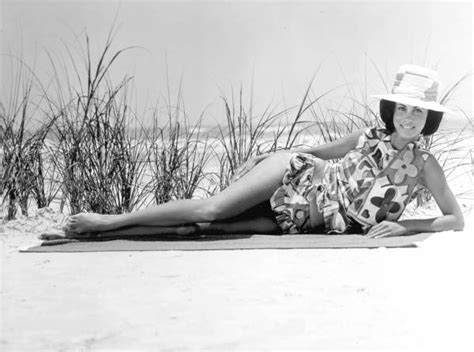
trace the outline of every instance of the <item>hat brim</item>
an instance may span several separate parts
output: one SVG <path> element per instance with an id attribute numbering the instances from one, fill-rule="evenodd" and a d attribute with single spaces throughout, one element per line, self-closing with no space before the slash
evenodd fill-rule
<path id="1" fill-rule="evenodd" d="M 418 98 L 414 98 L 403 95 L 397 94 L 384 94 L 380 95 L 371 95 L 378 99 L 388 100 L 389 101 L 396 102 L 407 105 L 416 106 L 427 109 L 440 112 L 453 113 L 453 111 L 440 104 L 436 102 L 430 101 L 424 101 Z"/>

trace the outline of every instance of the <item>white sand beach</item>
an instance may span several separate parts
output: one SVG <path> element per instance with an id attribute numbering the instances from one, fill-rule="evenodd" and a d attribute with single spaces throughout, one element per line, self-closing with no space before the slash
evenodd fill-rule
<path id="1" fill-rule="evenodd" d="M 0 95 L 0 351 L 320 351 L 331 350 L 474 351 L 474 290 L 472 283 L 474 236 L 474 129 L 472 109 L 472 6 L 469 2 L 227 1 L 7 1 L 2 2 L 1 61 L 3 76 Z M 439 101 L 450 109 L 434 138 L 425 140 L 438 160 L 463 211 L 466 223 L 463 231 L 438 232 L 412 248 L 342 249 L 273 249 L 192 251 L 20 252 L 40 243 L 39 234 L 60 231 L 68 214 L 86 210 L 114 214 L 173 199 L 209 197 L 223 188 L 232 173 L 250 156 L 270 151 L 322 144 L 359 129 L 382 124 L 376 94 L 388 93 L 396 68 L 405 63 L 418 64 L 437 70 L 445 86 L 434 79 L 424 89 L 409 90 L 409 97 L 424 97 L 414 106 L 431 109 L 439 85 Z M 423 199 L 421 207 L 408 206 L 403 218 L 433 217 L 441 214 L 433 199 Z M 422 160 L 410 152 L 406 174 L 416 177 Z M 406 77 L 413 76 L 413 87 L 428 77 L 415 73 L 396 75 L 397 88 Z M 408 142 L 421 120 L 415 123 L 399 123 Z M 19 209 L 14 220 L 6 221 L 8 202 Z"/>
<path id="2" fill-rule="evenodd" d="M 470 335 L 474 316 L 473 290 L 471 272 L 474 262 L 472 253 L 474 223 L 467 213 L 466 231 L 436 233 L 415 248 L 206 251 L 193 252 L 19 253 L 19 249 L 35 244 L 37 233 L 60 226 L 63 215 L 42 208 L 35 216 L 3 223 L 1 230 L 2 262 L 1 312 L 2 322 L 1 351 L 204 350 L 221 351 L 264 350 L 355 350 L 378 349 L 413 350 L 470 350 L 474 345 Z"/>
<path id="3" fill-rule="evenodd" d="M 175 351 L 192 350 L 217 351 L 304 350 L 365 350 L 369 349 L 466 351 L 474 347 L 471 335 L 474 317 L 474 293 L 471 270 L 474 266 L 473 247 L 473 176 L 471 160 L 451 158 L 456 163 L 448 179 L 465 215 L 466 225 L 463 232 L 439 232 L 418 244 L 418 248 L 243 250 L 133 252 L 19 253 L 20 249 L 39 244 L 38 234 L 60 229 L 66 217 L 55 208 L 31 209 L 29 218 L 18 214 L 16 220 L 3 220 L 0 226 L 1 250 L 1 351 L 89 351 L 146 350 Z M 418 208 L 408 207 L 405 217 L 432 217 L 440 213 L 433 200 Z M 459 153 L 461 158 L 468 158 L 472 136 Z"/>

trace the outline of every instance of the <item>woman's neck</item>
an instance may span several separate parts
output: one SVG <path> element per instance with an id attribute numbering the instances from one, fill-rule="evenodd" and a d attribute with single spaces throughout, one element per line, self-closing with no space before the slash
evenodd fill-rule
<path id="1" fill-rule="evenodd" d="M 412 142 L 416 141 L 416 139 L 415 138 L 409 139 L 401 137 L 400 136 L 396 131 L 391 134 L 391 143 L 392 147 L 398 150 L 399 150 L 403 149 L 406 145 Z"/>

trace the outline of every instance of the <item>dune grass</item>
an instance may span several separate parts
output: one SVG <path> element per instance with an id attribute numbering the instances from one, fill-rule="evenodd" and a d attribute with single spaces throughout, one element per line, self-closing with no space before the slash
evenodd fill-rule
<path id="1" fill-rule="evenodd" d="M 42 116 L 43 120 L 40 124 L 34 116 L 43 114 L 32 96 L 34 88 L 43 88 L 35 75 L 34 70 L 21 59 L 10 57 L 10 75 L 12 91 L 8 94 L 6 105 L 0 104 L 0 139 L 2 150 L 0 189 L 3 203 L 8 203 L 7 219 L 13 219 L 17 212 L 17 205 L 21 210 L 22 215 L 28 215 L 29 201 L 33 198 L 38 208 L 48 206 L 57 193 L 57 188 L 51 187 L 47 188 L 45 180 L 47 172 L 44 168 L 44 157 L 43 148 L 46 137 L 54 124 L 58 116 Z"/>
<path id="2" fill-rule="evenodd" d="M 38 208 L 46 206 L 60 193 L 69 214 L 85 211 L 109 214 L 128 212 L 154 204 L 158 204 L 172 200 L 211 196 L 228 186 L 236 169 L 251 156 L 301 146 L 309 134 L 315 138 L 311 143 L 327 143 L 351 132 L 376 124 L 381 125 L 378 111 L 373 111 L 368 102 L 366 90 L 357 95 L 349 94 L 350 107 L 327 107 L 322 99 L 340 86 L 316 95 L 312 88 L 317 75 L 311 79 L 299 104 L 283 109 L 269 103 L 260 113 L 254 107 L 254 87 L 252 82 L 247 94 L 241 86 L 237 92 L 222 95 L 222 116 L 225 120 L 216 126 L 217 138 L 203 133 L 202 122 L 205 117 L 205 111 L 193 123 L 186 112 L 181 82 L 176 93 L 172 95 L 169 80 L 167 93 L 163 103 L 156 105 L 150 115 L 134 112 L 130 91 L 134 80 L 126 74 L 117 84 L 110 80 L 109 73 L 115 62 L 132 47 L 112 50 L 113 34 L 111 30 L 101 53 L 95 59 L 91 53 L 89 36 L 85 35 L 85 46 L 80 43 L 76 53 L 66 45 L 66 60 L 49 52 L 52 75 L 47 87 L 38 82 L 32 70 L 19 61 L 10 101 L 0 109 L 0 139 L 3 154 L 0 184 L 0 192 L 3 202 L 8 204 L 7 219 L 14 218 L 18 208 L 27 216 L 29 201 L 34 200 Z M 448 136 L 436 135 L 426 140 L 427 145 L 439 159 L 449 179 L 466 160 L 465 133 L 459 131 Z M 468 75 L 449 86 L 442 98 L 445 104 Z M 39 100 L 33 99 L 32 91 L 35 84 L 39 89 Z M 419 205 L 429 200 L 426 194 L 418 198 Z M 217 170 L 210 170 L 209 166 L 212 162 L 218 166 Z M 41 120 L 42 124 L 30 125 L 33 120 Z M 68 62 L 73 69 L 68 71 Z"/>
<path id="3" fill-rule="evenodd" d="M 67 66 L 60 59 L 50 56 L 53 69 L 56 89 L 54 98 L 48 95 L 50 114 L 60 116 L 53 129 L 56 146 L 58 152 L 53 159 L 53 163 L 60 171 L 63 192 L 68 201 L 71 212 L 90 211 L 101 213 L 117 213 L 131 210 L 137 201 L 134 197 L 136 184 L 135 180 L 140 179 L 140 169 L 136 159 L 140 148 L 131 143 L 126 129 L 130 120 L 126 88 L 132 78 L 125 76 L 116 86 L 109 81 L 107 75 L 111 66 L 126 49 L 111 51 L 112 37 L 110 33 L 103 50 L 94 64 L 91 54 L 88 36 L 86 34 L 86 47 L 82 50 L 85 54 L 83 67 L 68 49 L 69 59 L 76 75 L 76 85 L 70 86 L 73 79 L 66 70 L 61 74 L 57 62 Z"/>
<path id="4" fill-rule="evenodd" d="M 152 125 L 149 132 L 145 134 L 146 138 L 150 143 L 149 159 L 152 176 L 150 184 L 152 193 L 156 204 L 178 199 L 189 199 L 194 197 L 197 191 L 201 190 L 202 184 L 208 175 L 205 170 L 212 152 L 208 136 L 201 136 L 202 117 L 194 124 L 190 123 L 184 104 L 180 85 L 174 102 L 172 100 L 168 81 L 168 94 L 164 110 L 155 108 L 153 112 Z M 163 126 L 159 123 L 163 121 L 167 121 Z"/>

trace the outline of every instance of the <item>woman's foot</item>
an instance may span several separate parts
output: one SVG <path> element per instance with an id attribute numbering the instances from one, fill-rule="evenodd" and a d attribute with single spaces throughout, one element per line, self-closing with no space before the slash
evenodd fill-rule
<path id="1" fill-rule="evenodd" d="M 95 233 L 78 233 L 66 231 L 60 233 L 56 232 L 47 232 L 43 233 L 38 236 L 38 239 L 45 241 L 59 240 L 64 239 L 86 239 L 97 238 L 99 234 Z"/>
<path id="2" fill-rule="evenodd" d="M 80 234 L 88 232 L 96 232 L 105 231 L 109 230 L 109 223 L 108 219 L 111 215 L 104 215 L 93 213 L 80 213 L 75 215 L 69 217 L 69 218 L 63 229 L 67 233 L 73 233 Z"/>

